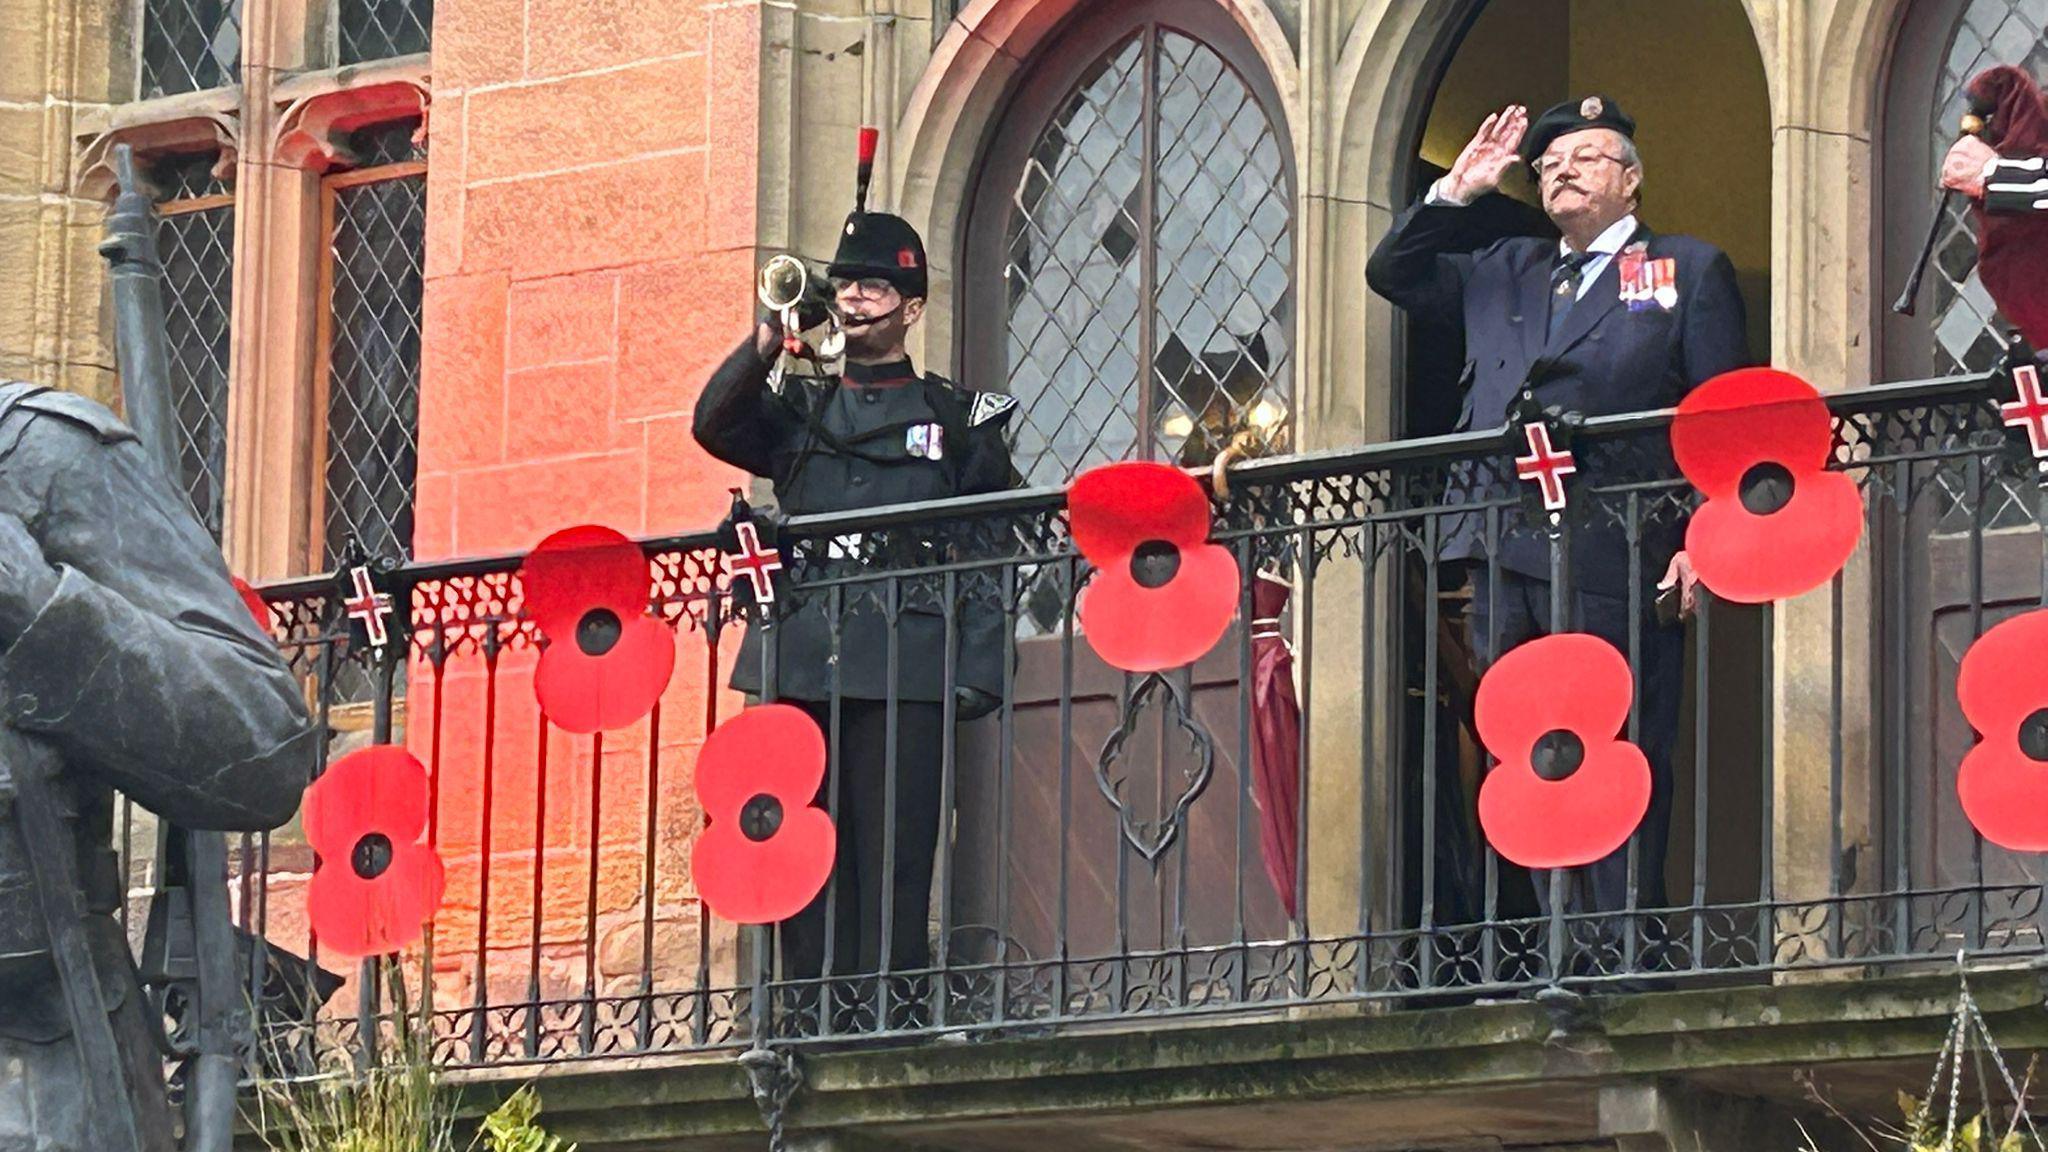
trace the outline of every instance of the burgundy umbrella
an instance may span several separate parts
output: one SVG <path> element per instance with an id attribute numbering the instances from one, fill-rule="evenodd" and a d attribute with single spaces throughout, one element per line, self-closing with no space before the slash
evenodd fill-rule
<path id="1" fill-rule="evenodd" d="M 1290 920 L 1298 917 L 1296 890 L 1298 817 L 1300 794 L 1300 710 L 1293 679 L 1294 656 L 1279 621 L 1291 595 L 1291 585 L 1276 573 L 1258 571 L 1252 587 L 1252 713 L 1254 728 L 1254 800 L 1260 811 L 1261 853 L 1267 874 Z"/>

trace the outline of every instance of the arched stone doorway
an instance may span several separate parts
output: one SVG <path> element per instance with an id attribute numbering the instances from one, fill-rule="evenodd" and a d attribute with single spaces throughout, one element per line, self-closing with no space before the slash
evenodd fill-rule
<path id="1" fill-rule="evenodd" d="M 1512 102 L 1528 105 L 1533 115 L 1559 101 L 1596 93 L 1615 101 L 1634 118 L 1646 172 L 1642 221 L 1661 232 L 1698 236 L 1722 248 L 1735 264 L 1748 315 L 1751 358 L 1768 360 L 1771 268 L 1772 137 L 1769 88 L 1755 32 L 1740 0 L 1711 0 L 1680 6 L 1629 0 L 1518 0 L 1468 6 L 1434 33 L 1423 92 L 1387 168 L 1387 210 L 1398 213 L 1450 166 L 1484 115 Z M 1465 647 L 1466 573 L 1447 564 L 1430 572 L 1419 549 L 1410 549 L 1398 576 L 1405 615 L 1393 659 L 1408 693 L 1392 764 L 1409 766 L 1409 778 L 1389 782 L 1406 843 L 1389 866 L 1398 922 L 1413 925 L 1421 908 L 1438 923 L 1528 914 L 1535 907 L 1527 885 L 1511 866 L 1483 857 L 1472 805 L 1483 760 L 1465 719 L 1470 712 L 1453 665 L 1476 672 L 1484 661 Z M 1767 750 L 1767 621 L 1759 609 L 1720 604 L 1688 630 L 1688 669 L 1709 669 L 1705 685 L 1689 681 L 1676 761 L 1666 887 L 1675 903 L 1754 900 L 1767 860 L 1760 765 Z M 1390 318 L 1387 366 L 1389 425 L 1398 435 L 1423 436 L 1450 432 L 1459 410 L 1464 345 L 1458 331 L 1412 322 L 1396 310 Z M 1554 235 L 1526 173 L 1515 173 L 1497 194 L 1474 205 L 1473 248 L 1508 235 Z M 1439 683 L 1425 685 L 1424 640 L 1437 639 Z M 1440 708 L 1434 731 L 1457 735 L 1430 745 L 1422 741 L 1431 700 Z M 1432 770 L 1438 787 L 1426 790 L 1415 777 Z"/>
<path id="2" fill-rule="evenodd" d="M 1751 353 L 1759 363 L 1769 358 L 1771 131 L 1769 93 L 1754 34 L 1739 0 L 1711 0 L 1679 6 L 1628 0 L 1517 0 L 1474 6 L 1442 67 L 1395 184 L 1397 209 L 1447 169 L 1484 115 L 1510 102 L 1524 103 L 1535 113 L 1562 100 L 1596 92 L 1614 100 L 1637 121 L 1636 141 L 1646 166 L 1641 219 L 1661 232 L 1694 235 L 1720 246 L 1735 263 L 1749 317 Z M 1455 361 L 1448 380 L 1440 380 L 1442 352 L 1416 347 L 1424 333 L 1412 333 L 1408 348 L 1409 370 L 1401 396 L 1404 433 L 1422 435 L 1448 431 L 1456 412 Z M 1520 172 L 1512 175 L 1494 204 L 1478 205 L 1499 235 L 1555 233 L 1538 210 L 1531 180 Z"/>
<path id="3" fill-rule="evenodd" d="M 1957 458 L 1920 466 L 1897 488 L 1912 496 L 1878 503 L 1873 518 L 1878 577 L 1893 608 L 1879 641 L 1904 658 L 1886 662 L 1874 724 L 1886 770 L 1876 792 L 1883 881 L 1900 890 L 1946 893 L 1905 902 L 1893 910 L 1897 931 L 1916 947 L 1941 952 L 2000 933 L 2039 938 L 2044 931 L 2039 894 L 2043 871 L 2035 854 L 2009 852 L 1983 840 L 1965 819 L 1950 769 L 1978 740 L 1956 703 L 1955 684 L 1963 654 L 1987 628 L 2043 602 L 2038 523 L 2048 512 L 2034 487 Z M 2017 64 L 2039 79 L 2048 76 L 2048 14 L 2039 5 L 2011 0 L 1918 0 L 1902 10 L 1892 36 L 1881 106 L 1878 161 L 1881 208 L 1873 303 L 1880 315 L 1879 375 L 1896 380 L 1990 371 L 2003 362 L 2007 324 L 1977 274 L 1976 214 L 1958 197 L 1947 202 L 1930 266 L 1912 316 L 1891 311 L 1930 225 L 1940 160 L 1957 135 L 1967 81 L 1993 64 Z"/>
<path id="4" fill-rule="evenodd" d="M 1290 443 L 1297 390 L 1295 154 L 1283 95 L 1250 30 L 1225 3 L 1137 0 L 1079 8 L 1024 59 L 983 129 L 956 244 L 955 356 L 963 379 L 999 380 L 1018 400 L 1012 459 L 1033 484 L 1056 484 L 1102 463 L 1138 459 L 1202 465 L 1238 432 L 1257 431 L 1277 446 Z M 1007 734 L 990 725 L 963 735 L 963 761 L 1003 765 L 999 774 L 961 775 L 957 797 L 958 868 L 945 929 L 957 960 L 1021 967 L 1091 1003 L 1107 973 L 1134 985 L 1117 995 L 1172 1001 L 1187 994 L 1115 959 L 1131 951 L 1198 949 L 1286 940 L 1291 930 L 1278 888 L 1262 870 L 1240 731 L 1241 633 L 1231 632 L 1184 677 L 1193 718 L 1214 742 L 1214 764 L 1182 834 L 1157 858 L 1142 860 L 1119 820 L 1118 805 L 1148 820 L 1170 808 L 1196 772 L 1197 751 L 1164 724 L 1163 703 L 1132 697 L 1137 681 L 1101 664 L 1066 622 L 1072 570 L 1048 564 L 1020 572 L 1014 714 Z M 1116 807 L 1097 791 L 1097 768 L 1116 779 Z"/>

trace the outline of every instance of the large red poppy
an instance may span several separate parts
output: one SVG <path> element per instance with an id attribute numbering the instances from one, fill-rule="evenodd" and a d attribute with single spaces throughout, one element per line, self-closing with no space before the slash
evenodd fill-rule
<path id="1" fill-rule="evenodd" d="M 1488 840 L 1503 857 L 1529 868 L 1571 867 L 1598 861 L 1626 843 L 1648 809 L 1652 785 L 1648 762 L 1639 747 L 1615 737 L 1627 719 L 1634 688 L 1626 659 L 1608 642 L 1587 634 L 1566 633 L 1537 638 L 1511 650 L 1489 667 L 1476 692 L 1475 719 L 1482 743 L 1500 762 L 1482 782 L 1477 809 Z"/>
<path id="2" fill-rule="evenodd" d="M 1819 393 L 1797 376 L 1769 368 L 1748 368 L 1722 374 L 1701 384 L 1682 400 L 1670 430 L 1671 446 L 1680 469 L 1706 499 L 1691 517 L 1685 545 L 1700 580 L 1716 594 L 1735 602 L 1760 603 L 1798 595 L 1828 582 L 1845 564 L 1862 535 L 1862 507 L 1854 480 L 1826 468 L 1833 446 L 1831 416 Z"/>
<path id="3" fill-rule="evenodd" d="M 332 763 L 305 791 L 302 814 L 305 837 L 319 858 L 309 888 L 309 919 L 323 949 L 342 956 L 361 957 L 393 953 L 416 941 L 440 905 L 444 888 L 444 865 L 433 846 L 420 842 L 428 822 L 429 792 L 426 769 L 404 747 L 378 745 L 358 750 Z"/>
<path id="4" fill-rule="evenodd" d="M 793 917 L 816 897 L 830 876 L 836 853 L 836 835 L 829 814 L 813 805 L 826 771 L 826 748 L 822 733 L 809 714 L 788 704 L 769 704 L 745 710 L 713 731 L 700 752 L 695 775 L 696 794 L 708 821 L 692 849 L 692 872 L 699 895 L 718 916 L 742 924 L 766 924 Z"/>
<path id="5" fill-rule="evenodd" d="M 550 641 L 541 654 L 533 681 L 542 712 L 558 727 L 577 734 L 613 729 L 632 723 L 651 710 L 670 680 L 675 662 L 674 637 L 667 625 L 647 615 L 651 589 L 648 563 L 640 547 L 612 528 L 588 525 L 558 530 L 530 552 L 520 572 L 526 613 Z"/>
<path id="6" fill-rule="evenodd" d="M 1227 548 L 1207 543 L 1210 527 L 1208 499 L 1194 478 L 1166 464 L 1135 462 L 1098 467 L 1075 478 L 1067 495 L 1071 535 L 1078 550 L 1097 570 L 1078 601 L 1078 619 L 1091 647 L 1107 663 L 1127 672 L 1151 672 L 1190 664 L 1212 648 L 1229 625 L 1238 604 L 1241 576 L 1235 559 Z"/>
<path id="7" fill-rule="evenodd" d="M 1968 721 L 1984 738 L 1962 759 L 1956 786 L 1966 816 L 1987 840 L 2015 851 L 2048 851 L 2048 680 L 2042 676 L 2044 654 L 2048 654 L 2048 609 L 2039 609 L 2009 619 L 1988 630 L 1964 655 L 1957 683 L 1958 700 Z"/>

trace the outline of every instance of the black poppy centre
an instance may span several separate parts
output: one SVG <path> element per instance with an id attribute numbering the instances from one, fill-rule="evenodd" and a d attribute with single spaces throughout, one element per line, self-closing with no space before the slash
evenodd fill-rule
<path id="1" fill-rule="evenodd" d="M 746 802 L 739 815 L 738 822 L 740 830 L 748 840 L 756 842 L 765 841 L 774 835 L 782 823 L 784 814 L 783 805 L 776 797 L 766 794 L 757 794 Z"/>
<path id="2" fill-rule="evenodd" d="M 1767 516 L 1782 510 L 1792 499 L 1796 483 L 1790 470 L 1775 462 L 1766 461 L 1753 466 L 1745 472 L 1739 483 L 1739 497 L 1744 508 L 1753 515 Z"/>
<path id="3" fill-rule="evenodd" d="M 2018 735 L 2020 748 L 2024 756 L 2037 762 L 2048 763 L 2048 706 L 2033 712 L 2020 723 Z"/>
<path id="4" fill-rule="evenodd" d="M 1558 729 L 1546 733 L 1535 742 L 1531 752 L 1531 766 L 1537 776 L 1547 781 L 1558 781 L 1568 778 L 1583 764 L 1585 756 L 1584 744 L 1578 735 L 1568 730 Z"/>
<path id="5" fill-rule="evenodd" d="M 579 650 L 588 656 L 597 657 L 608 653 L 618 642 L 622 633 L 622 624 L 617 614 L 606 608 L 595 608 L 584 614 L 577 623 L 575 639 Z"/>
<path id="6" fill-rule="evenodd" d="M 394 854 L 392 842 L 382 833 L 371 833 L 359 838 L 351 852 L 350 865 L 355 875 L 365 880 L 374 879 L 384 873 L 391 865 Z"/>
<path id="7" fill-rule="evenodd" d="M 1130 563 L 1131 574 L 1135 582 L 1146 589 L 1156 589 L 1170 582 L 1177 574 L 1181 561 L 1180 551 L 1174 544 L 1163 540 L 1146 540 L 1134 550 Z"/>

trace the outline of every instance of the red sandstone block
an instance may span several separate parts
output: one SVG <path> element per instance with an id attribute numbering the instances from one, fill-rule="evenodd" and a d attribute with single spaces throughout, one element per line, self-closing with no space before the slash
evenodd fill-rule
<path id="1" fill-rule="evenodd" d="M 746 474 L 711 457 L 694 439 L 688 416 L 654 418 L 643 422 L 647 476 L 647 526 L 651 533 L 676 533 L 715 526 L 730 510 L 730 488 L 747 486 Z"/>
<path id="2" fill-rule="evenodd" d="M 711 122 L 705 186 L 707 247 L 714 249 L 751 249 L 757 239 L 757 205 L 760 78 L 760 10 L 757 6 L 722 7 L 710 13 L 711 105 L 721 111 Z M 854 148 L 853 134 L 844 136 L 843 152 L 836 150 L 842 142 L 837 137 L 829 138 L 828 155 L 845 156 L 850 169 Z"/>
<path id="3" fill-rule="evenodd" d="M 444 101 L 432 105 L 426 121 L 432 162 L 426 175 L 426 232 L 424 254 L 424 272 L 429 281 L 459 272 L 463 228 L 465 144 L 463 128 L 463 104 L 459 95 L 451 94 Z"/>
<path id="4" fill-rule="evenodd" d="M 639 440 L 614 424 L 614 366 L 610 358 L 582 364 L 555 365 L 510 373 L 507 378 L 506 453 L 507 461 L 536 460 L 637 445 Z"/>
<path id="5" fill-rule="evenodd" d="M 441 0 L 435 5 L 433 35 L 433 78 L 437 88 L 464 89 L 482 84 L 505 82 L 521 78 L 524 43 L 525 0 Z"/>
<path id="6" fill-rule="evenodd" d="M 519 280 L 631 264 L 694 252 L 703 247 L 701 156 L 688 155 L 627 161 L 574 172 L 470 187 L 465 207 L 464 268 L 470 271 L 509 268 Z"/>
<path id="7" fill-rule="evenodd" d="M 494 853 L 489 864 L 488 943 L 490 947 L 508 947 L 532 941 L 535 917 L 535 861 L 540 859 L 539 882 L 540 938 L 544 944 L 579 945 L 588 938 L 590 856 L 586 849 L 550 849 L 542 859 L 531 851 Z M 435 920 L 437 953 L 444 948 L 473 953 L 477 937 L 483 863 L 479 855 L 443 855 L 448 875 L 442 910 Z M 638 854 L 612 852 L 598 856 L 599 915 L 633 905 L 638 896 L 641 858 Z"/>
<path id="8" fill-rule="evenodd" d="M 703 48 L 705 14 L 696 4 L 621 4 L 600 0 L 530 0 L 527 75 L 537 77 L 615 66 L 621 62 L 671 56 Z"/>
<path id="9" fill-rule="evenodd" d="M 552 364 L 600 359 L 613 355 L 619 279 L 615 273 L 602 272 L 516 283 L 511 287 L 507 369 L 514 371 Z"/>
<path id="10" fill-rule="evenodd" d="M 429 279 L 424 288 L 422 322 L 419 472 L 445 472 L 500 460 L 503 447 L 503 373 L 508 279 L 501 273 Z"/>
<path id="11" fill-rule="evenodd" d="M 713 252 L 631 268 L 622 275 L 619 341 L 619 418 L 623 420 L 686 413 L 714 368 L 750 332 L 755 312 L 753 251 Z"/>
<path id="12" fill-rule="evenodd" d="M 706 98 L 704 57 L 695 54 L 589 74 L 473 92 L 468 96 L 467 180 L 471 183 L 544 172 L 552 172 L 702 145 L 705 141 Z"/>
<path id="13" fill-rule="evenodd" d="M 414 558 L 418 560 L 442 559 L 453 554 L 454 483 L 452 475 L 445 473 L 419 475 L 415 481 L 413 548 Z"/>
<path id="14" fill-rule="evenodd" d="M 629 535 L 637 534 L 642 523 L 641 455 L 636 451 L 479 470 L 457 477 L 456 547 L 466 553 L 526 550 L 555 530 L 585 523 L 605 524 Z"/>

